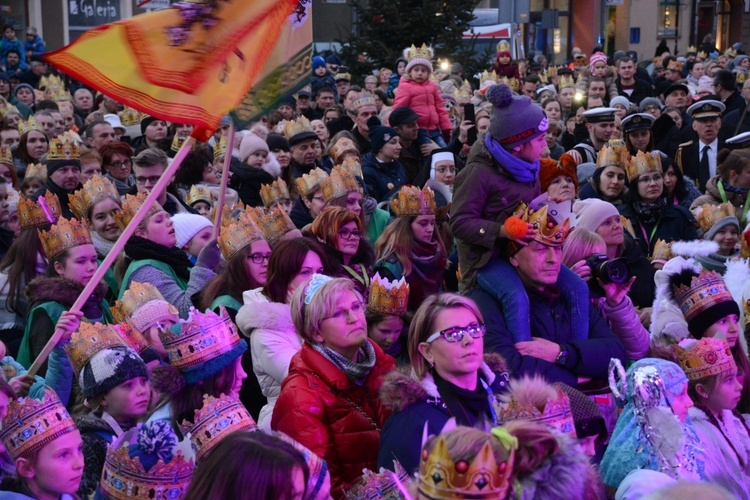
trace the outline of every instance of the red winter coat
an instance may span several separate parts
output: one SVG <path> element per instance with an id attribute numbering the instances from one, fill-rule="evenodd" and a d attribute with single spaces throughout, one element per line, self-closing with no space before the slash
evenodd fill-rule
<path id="1" fill-rule="evenodd" d="M 452 130 L 453 128 L 438 86 L 430 80 L 421 83 L 402 77 L 399 84 L 393 108 L 402 107 L 409 107 L 419 116 L 417 123 L 420 129 L 431 130 L 439 129 L 443 131 Z"/>
<path id="2" fill-rule="evenodd" d="M 377 397 L 383 376 L 395 368 L 394 360 L 375 344 L 371 342 L 376 354 L 376 363 L 366 378 L 363 386 L 359 386 L 350 380 L 347 375 L 307 344 L 292 359 L 288 376 L 284 380 L 273 414 L 271 425 L 272 429 L 286 433 L 326 461 L 331 475 L 332 497 L 344 499 L 345 493 L 362 475 L 362 468 L 376 469 L 380 438 L 380 430 L 391 413 Z M 355 404 L 377 424 L 378 429 L 356 408 Z"/>

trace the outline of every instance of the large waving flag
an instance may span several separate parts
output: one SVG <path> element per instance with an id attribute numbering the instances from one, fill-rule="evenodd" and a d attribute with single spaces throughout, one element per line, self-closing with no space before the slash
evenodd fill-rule
<path id="1" fill-rule="evenodd" d="M 192 0 L 175 3 L 167 10 L 145 14 L 89 30 L 70 45 L 47 55 L 47 60 L 64 72 L 121 102 L 158 118 L 181 123 L 190 123 L 202 128 L 204 134 L 193 134 L 199 139 L 207 137 L 218 124 L 221 117 L 236 107 L 258 80 L 278 72 L 279 64 L 294 62 L 283 58 L 291 50 L 299 58 L 303 44 L 311 46 L 312 34 L 309 13 L 310 0 Z M 309 54 L 293 63 L 307 66 L 307 77 L 310 67 Z M 271 68 L 266 66 L 273 54 Z M 254 95 L 266 95 L 257 89 Z M 288 49 L 290 41 L 297 45 Z"/>

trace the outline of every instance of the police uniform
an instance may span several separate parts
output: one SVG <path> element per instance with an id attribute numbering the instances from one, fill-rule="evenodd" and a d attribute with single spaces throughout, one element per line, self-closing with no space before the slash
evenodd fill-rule
<path id="1" fill-rule="evenodd" d="M 584 112 L 583 115 L 586 120 L 586 122 L 592 124 L 596 123 L 615 122 L 615 114 L 618 110 L 616 108 L 598 107 Z M 579 152 L 582 158 L 582 163 L 596 163 L 598 152 L 589 138 L 582 142 L 576 145 L 573 149 Z"/>
<path id="2" fill-rule="evenodd" d="M 680 145 L 675 156 L 675 162 L 680 168 L 683 174 L 695 181 L 696 185 L 701 192 L 704 193 L 706 184 L 710 177 L 710 173 L 707 159 L 701 164 L 704 145 L 700 140 L 695 141 L 688 141 Z M 687 113 L 691 116 L 693 120 L 699 120 L 714 117 L 720 117 L 725 108 L 724 104 L 718 101 L 712 100 L 706 100 L 704 101 L 699 101 L 689 107 Z M 724 141 L 719 138 L 717 142 L 717 150 L 712 153 L 716 154 L 725 146 Z"/>

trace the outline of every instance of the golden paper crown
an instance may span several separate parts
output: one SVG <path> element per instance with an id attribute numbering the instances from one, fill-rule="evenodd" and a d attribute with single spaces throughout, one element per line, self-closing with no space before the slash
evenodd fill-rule
<path id="1" fill-rule="evenodd" d="M 413 43 L 407 52 L 407 59 L 409 62 L 415 59 L 423 59 L 432 60 L 433 54 L 432 48 L 427 45 L 423 43 L 421 47 L 416 47 Z"/>
<path id="2" fill-rule="evenodd" d="M 238 399 L 229 395 L 221 394 L 218 398 L 204 393 L 202 407 L 196 411 L 192 422 L 184 419 L 179 426 L 183 435 L 189 436 L 196 454 L 196 462 L 201 463 L 202 459 L 225 438 L 232 433 L 238 431 L 252 431 L 257 430 L 258 426 L 248 411 Z"/>
<path id="3" fill-rule="evenodd" d="M 430 188 L 426 186 L 422 189 L 412 186 L 403 186 L 398 192 L 391 202 L 391 210 L 397 217 L 427 215 L 434 215 L 436 211 L 436 205 L 434 197 L 434 193 Z"/>
<path id="4" fill-rule="evenodd" d="M 705 51 L 700 51 L 697 53 L 697 57 L 703 60 L 706 60 L 708 55 L 707 54 Z"/>
<path id="5" fill-rule="evenodd" d="M 675 256 L 671 253 L 671 248 L 673 241 L 666 242 L 666 241 L 662 239 L 658 239 L 655 244 L 654 249 L 650 258 L 648 259 L 651 261 L 661 261 L 665 262 L 669 260 Z"/>
<path id="6" fill-rule="evenodd" d="M 358 110 L 363 107 L 368 106 L 377 106 L 377 103 L 374 97 L 370 94 L 362 93 L 360 98 L 355 101 L 353 105 L 356 110 Z"/>
<path id="7" fill-rule="evenodd" d="M 697 50 L 696 46 L 694 45 L 689 45 L 686 52 L 694 52 L 694 54 Z"/>
<path id="8" fill-rule="evenodd" d="M 669 70 L 673 70 L 678 72 L 682 72 L 683 68 L 683 63 L 679 61 L 675 60 L 671 60 L 668 65 L 667 68 Z"/>
<path id="9" fill-rule="evenodd" d="M 75 161 L 80 160 L 79 144 L 66 132 L 64 135 L 53 138 L 50 142 L 48 150 L 48 161 L 62 160 L 65 161 Z"/>
<path id="10" fill-rule="evenodd" d="M 629 182 L 632 182 L 640 176 L 651 173 L 662 172 L 661 163 L 661 158 L 658 152 L 654 153 L 646 153 L 642 151 L 638 151 L 638 153 L 634 156 L 629 157 L 626 162 L 626 168 Z"/>
<path id="11" fill-rule="evenodd" d="M 470 99 L 472 96 L 472 91 L 471 84 L 465 78 L 463 82 L 459 88 L 453 91 L 453 96 L 457 99 Z"/>
<path id="12" fill-rule="evenodd" d="M 8 114 L 15 113 L 21 115 L 17 107 L 8 103 L 8 102 L 3 99 L 0 103 L 0 118 L 4 119 Z M 19 132 L 20 130 L 20 121 L 19 123 Z"/>
<path id="13" fill-rule="evenodd" d="M 498 421 L 505 423 L 520 420 L 526 420 L 535 422 L 546 425 L 555 429 L 562 433 L 577 437 L 574 420 L 569 399 L 566 393 L 560 389 L 555 388 L 556 398 L 547 400 L 542 413 L 531 401 L 520 401 L 515 398 L 513 393 L 510 394 L 510 400 L 502 407 L 498 413 Z"/>
<path id="14" fill-rule="evenodd" d="M 212 360 L 221 355 L 230 352 L 242 342 L 235 326 L 224 307 L 220 305 L 220 316 L 208 309 L 204 314 L 192 307 L 188 319 L 181 323 L 178 335 L 171 329 L 159 331 L 159 335 L 167 353 L 170 364 L 181 371 L 185 371 Z"/>
<path id="15" fill-rule="evenodd" d="M 178 441 L 168 424 L 163 421 L 155 421 L 133 428 L 117 439 L 108 447 L 101 478 L 100 487 L 104 497 L 113 500 L 179 500 L 186 495 L 194 471 L 195 455 L 188 440 Z M 129 447 L 141 450 L 146 446 L 171 447 L 173 452 L 164 455 L 172 458 L 166 464 L 162 457 L 148 470 L 142 465 L 139 455 L 131 458 Z M 140 434 L 146 434 L 150 439 L 142 439 Z M 160 458 L 162 453 L 156 453 Z"/>
<path id="16" fill-rule="evenodd" d="M 111 309 L 114 321 L 117 323 L 126 322 L 136 311 L 149 302 L 156 300 L 165 301 L 164 297 L 154 285 L 150 283 L 143 283 L 135 281 L 131 281 L 129 288 L 125 291 L 120 299 L 115 302 Z"/>
<path id="17" fill-rule="evenodd" d="M 372 279 L 370 287 L 367 308 L 369 311 L 377 314 L 399 316 L 404 316 L 407 311 L 409 292 L 409 284 L 403 279 L 390 281 L 385 278 L 381 278 L 377 271 L 375 275 Z"/>
<path id="18" fill-rule="evenodd" d="M 132 108 L 126 106 L 120 114 L 120 118 L 122 125 L 126 127 L 135 125 L 139 125 L 142 118 L 142 114 L 138 111 Z"/>
<path id="19" fill-rule="evenodd" d="M 498 54 L 501 52 L 510 52 L 511 48 L 510 49 L 510 44 L 507 40 L 503 39 L 497 44 L 496 50 Z"/>
<path id="20" fill-rule="evenodd" d="M 284 135 L 288 140 L 295 136 L 305 133 L 310 133 L 314 134 L 314 130 L 313 130 L 309 120 L 305 116 L 301 116 L 294 120 L 288 121 L 284 127 Z"/>
<path id="21" fill-rule="evenodd" d="M 102 350 L 117 347 L 124 347 L 127 346 L 120 336 L 111 326 L 100 323 L 95 323 L 81 322 L 78 330 L 72 334 L 70 343 L 65 346 L 65 350 L 76 375 L 80 374 L 92 357 Z"/>
<path id="22" fill-rule="evenodd" d="M 46 166 L 40 163 L 39 164 L 31 163 L 28 164 L 24 179 L 29 179 L 33 178 L 40 179 L 46 182 L 47 177 L 47 173 Z"/>
<path id="23" fill-rule="evenodd" d="M 554 77 L 555 79 L 558 75 L 558 66 L 550 66 L 547 71 L 547 75 L 552 78 Z"/>
<path id="24" fill-rule="evenodd" d="M 575 87 L 575 81 L 573 75 L 568 74 L 564 74 L 559 76 L 559 88 L 561 89 L 571 87 Z"/>
<path id="25" fill-rule="evenodd" d="M 42 399 L 26 398 L 13 399 L 9 402 L 7 414 L 3 418 L 0 439 L 14 462 L 19 457 L 28 458 L 46 445 L 63 435 L 77 430 L 75 423 L 66 409 L 62 404 L 54 391 L 48 388 L 44 392 Z"/>
<path id="26" fill-rule="evenodd" d="M 692 212 L 704 234 L 708 232 L 712 228 L 715 223 L 724 218 L 729 217 L 736 217 L 736 210 L 733 204 L 729 203 L 723 203 L 716 205 L 706 204 L 696 207 Z"/>
<path id="27" fill-rule="evenodd" d="M 21 119 L 18 124 L 19 132 L 21 136 L 31 131 L 38 131 L 44 133 L 43 127 L 37 122 L 33 116 L 29 116 L 29 120 L 25 121 Z"/>
<path id="28" fill-rule="evenodd" d="M 209 206 L 213 206 L 213 196 L 211 192 L 209 187 L 205 186 L 193 185 L 190 190 L 186 197 L 186 201 L 189 206 L 191 206 L 195 203 L 201 201 L 206 202 Z"/>
<path id="29" fill-rule="evenodd" d="M 227 150 L 227 142 L 226 137 L 222 136 L 220 140 L 216 141 L 213 147 L 213 152 L 214 160 L 218 159 L 222 155 L 226 154 Z"/>
<path id="30" fill-rule="evenodd" d="M 61 77 L 54 74 L 44 75 L 40 78 L 38 88 L 47 90 L 60 88 L 64 88 L 64 83 Z"/>
<path id="31" fill-rule="evenodd" d="M 626 217 L 622 215 L 620 217 L 620 221 L 622 226 L 624 230 L 630 234 L 633 238 L 636 238 L 636 233 L 631 221 Z"/>
<path id="32" fill-rule="evenodd" d="M 680 285 L 673 288 L 674 295 L 678 305 L 686 320 L 689 322 L 698 315 L 717 304 L 734 300 L 721 275 L 714 271 L 701 271 L 698 276 L 694 276 L 691 280 L 690 286 Z"/>
<path id="33" fill-rule="evenodd" d="M 737 56 L 737 51 L 734 49 L 730 47 L 724 53 L 724 55 L 729 57 L 733 58 Z"/>
<path id="34" fill-rule="evenodd" d="M 519 218 L 528 224 L 532 224 L 537 232 L 535 239 L 536 241 L 549 246 L 558 246 L 562 245 L 570 232 L 570 222 L 569 217 L 556 225 L 548 216 L 548 204 L 536 211 L 532 211 L 525 203 L 521 203 L 512 216 Z"/>
<path id="35" fill-rule="evenodd" d="M 321 189 L 321 184 L 328 178 L 328 174 L 321 168 L 315 168 L 307 174 L 303 174 L 302 177 L 296 179 L 297 188 L 301 196 L 305 197 L 316 192 Z"/>
<path id="36" fill-rule="evenodd" d="M 279 202 L 292 200 L 286 183 L 282 178 L 277 178 L 273 183 L 261 185 L 260 194 L 265 207 L 270 207 Z"/>
<path id="37" fill-rule="evenodd" d="M 96 174 L 84 184 L 82 188 L 69 195 L 69 206 L 77 218 L 81 220 L 87 220 L 89 209 L 100 201 L 106 198 L 110 198 L 120 203 L 120 198 L 117 189 L 113 182 L 101 175 Z"/>
<path id="38" fill-rule="evenodd" d="M 746 73 L 739 71 L 741 72 L 736 73 L 735 75 L 736 83 L 738 84 L 742 84 L 746 81 L 747 77 Z"/>
<path id="39" fill-rule="evenodd" d="M 55 87 L 48 89 L 45 93 L 46 98 L 55 102 L 64 101 L 72 101 L 73 98 L 70 92 L 63 87 Z"/>
<path id="40" fill-rule="evenodd" d="M 337 82 L 341 80 L 351 81 L 351 75 L 348 73 L 336 73 L 334 77 L 334 78 Z"/>
<path id="41" fill-rule="evenodd" d="M 480 78 L 480 87 L 484 86 L 485 82 L 497 83 L 498 81 L 498 77 L 495 71 L 488 72 L 487 70 L 486 70 L 481 73 Z"/>
<path id="42" fill-rule="evenodd" d="M 19 221 L 22 229 L 41 226 L 54 223 L 60 218 L 61 213 L 61 209 L 58 196 L 50 191 L 47 191 L 44 196 L 40 196 L 36 202 L 30 199 L 21 197 L 18 201 L 17 208 L 19 217 Z"/>
<path id="43" fill-rule="evenodd" d="M 346 166 L 340 165 L 336 165 L 332 170 L 330 176 L 323 180 L 321 185 L 325 202 L 328 203 L 337 198 L 353 192 L 361 192 L 362 189 L 353 172 L 351 164 Z"/>
<path id="44" fill-rule="evenodd" d="M 509 78 L 505 76 L 499 78 L 497 83 L 502 83 L 508 85 L 512 90 L 517 92 L 519 89 L 519 81 L 515 78 Z"/>
<path id="45" fill-rule="evenodd" d="M 135 195 L 126 194 L 124 202 L 122 204 L 122 211 L 115 214 L 115 219 L 118 225 L 123 229 L 132 221 L 136 214 L 141 208 L 148 195 L 147 193 L 138 193 Z M 158 202 L 154 202 L 144 220 L 145 220 L 157 213 L 164 210 Z"/>
<path id="46" fill-rule="evenodd" d="M 151 347 L 149 342 L 143 334 L 133 326 L 125 321 L 118 324 L 110 325 L 113 330 L 117 333 L 124 344 L 135 351 L 139 356 L 147 349 Z"/>
<path id="47" fill-rule="evenodd" d="M 507 498 L 512 477 L 515 448 L 511 447 L 508 458 L 505 462 L 498 464 L 496 460 L 490 443 L 486 441 L 470 465 L 463 460 L 454 463 L 444 437 L 439 436 L 432 452 L 428 454 L 426 449 L 422 450 L 419 467 L 418 486 L 420 497 L 440 499 L 452 499 L 469 498 L 477 500 L 502 499 Z"/>
<path id="48" fill-rule="evenodd" d="M 40 239 L 47 259 L 51 260 L 74 247 L 87 244 L 93 244 L 89 230 L 85 223 L 83 223 L 74 218 L 70 220 L 60 217 L 55 225 L 52 226 L 49 231 L 38 230 Z"/>
<path id="49" fill-rule="evenodd" d="M 258 227 L 247 212 L 243 212 L 238 219 L 232 219 L 228 216 L 222 217 L 222 221 L 219 235 L 217 241 L 223 256 L 228 261 L 241 249 L 255 241 L 264 239 L 264 234 Z"/>
<path id="50" fill-rule="evenodd" d="M 273 247 L 285 235 L 296 228 L 286 211 L 278 207 L 274 207 L 267 209 L 256 207 L 248 207 L 246 211 L 249 217 L 262 232 L 266 240 Z"/>
<path id="51" fill-rule="evenodd" d="M 0 164 L 3 164 L 12 167 L 14 166 L 14 163 L 12 153 L 9 147 L 4 147 L 0 149 Z"/>
<path id="52" fill-rule="evenodd" d="M 186 139 L 188 137 L 181 137 L 177 134 L 174 134 L 172 142 L 170 148 L 172 152 L 178 152 L 180 148 Z"/>
<path id="53" fill-rule="evenodd" d="M 697 341 L 691 339 L 682 342 L 678 345 L 673 346 L 678 362 L 689 380 L 696 381 L 737 368 L 729 346 L 724 339 L 705 337 Z"/>
<path id="54" fill-rule="evenodd" d="M 630 156 L 627 148 L 623 145 L 604 145 L 600 150 L 597 156 L 596 165 L 596 169 L 608 166 L 616 166 L 626 170 L 626 163 Z"/>
<path id="55" fill-rule="evenodd" d="M 359 157 L 359 151 L 355 143 L 351 139 L 344 137 L 340 139 L 330 148 L 329 153 L 332 158 L 334 162 L 338 162 L 345 152 L 356 152 Z"/>

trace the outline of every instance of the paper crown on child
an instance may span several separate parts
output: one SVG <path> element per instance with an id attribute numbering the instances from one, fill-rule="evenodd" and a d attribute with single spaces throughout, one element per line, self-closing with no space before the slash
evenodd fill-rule
<path id="1" fill-rule="evenodd" d="M 598 153 L 596 163 L 596 169 L 610 166 L 616 166 L 626 171 L 626 162 L 630 155 L 623 143 L 621 144 L 616 143 L 614 144 L 608 144 L 603 146 Z"/>
<path id="2" fill-rule="evenodd" d="M 189 439 L 179 441 L 167 420 L 157 420 L 131 429 L 113 442 L 107 449 L 100 485 L 101 491 L 108 498 L 118 500 L 156 500 L 179 499 L 185 496 L 193 475 L 195 456 Z"/>
<path id="3" fill-rule="evenodd" d="M 291 198 L 287 184 L 283 179 L 278 178 L 270 184 L 261 184 L 260 195 L 265 207 L 268 208 L 279 202 L 285 201 L 289 201 Z"/>
<path id="4" fill-rule="evenodd" d="M 346 498 L 353 500 L 403 500 L 403 496 L 397 482 L 406 487 L 410 484 L 411 478 L 398 460 L 393 460 L 395 475 L 392 471 L 381 468 L 378 474 L 369 469 L 364 469 L 363 474 L 359 481 Z M 356 489 L 356 494 L 352 493 Z"/>
<path id="5" fill-rule="evenodd" d="M 504 39 L 501 39 L 497 45 L 496 47 L 496 51 L 498 54 L 502 52 L 508 52 L 512 49 L 511 48 L 509 41 Z"/>
<path id="6" fill-rule="evenodd" d="M 135 195 L 126 194 L 125 199 L 122 204 L 122 211 L 115 214 L 115 220 L 119 226 L 124 230 L 131 221 L 132 221 L 136 214 L 141 208 L 148 195 L 147 193 L 138 193 Z M 157 213 L 163 211 L 162 205 L 155 201 L 144 218 L 145 220 Z"/>
<path id="7" fill-rule="evenodd" d="M 340 139 L 330 148 L 329 153 L 331 157 L 335 163 L 339 163 L 344 153 L 349 152 L 354 152 L 359 158 L 360 154 L 355 142 L 350 139 L 346 137 Z"/>
<path id="8" fill-rule="evenodd" d="M 40 179 L 45 182 L 47 178 L 47 173 L 46 166 L 40 163 L 39 164 L 31 163 L 27 165 L 27 168 L 24 180 L 33 178 Z"/>
<path id="9" fill-rule="evenodd" d="M 371 282 L 367 306 L 367 310 L 373 313 L 385 315 L 402 316 L 406 315 L 409 295 L 409 284 L 403 279 L 390 281 L 386 278 L 382 278 L 377 271 Z"/>
<path id="10" fill-rule="evenodd" d="M 188 318 L 175 325 L 170 329 L 158 332 L 167 354 L 170 364 L 181 371 L 187 384 L 194 384 L 216 374 L 229 365 L 247 349 L 247 343 L 239 337 L 235 326 L 224 307 L 220 306 L 220 315 L 208 310 L 204 314 L 192 307 Z"/>
<path id="11" fill-rule="evenodd" d="M 678 362 L 689 380 L 696 381 L 736 368 L 736 364 L 732 355 L 730 347 L 724 339 L 705 337 L 699 340 L 686 339 L 673 347 Z"/>
<path id="12" fill-rule="evenodd" d="M 433 56 L 433 49 L 426 44 L 424 42 L 421 47 L 416 47 L 413 43 L 410 48 L 406 49 L 406 57 L 409 62 L 415 59 L 424 59 L 431 60 Z"/>
<path id="13" fill-rule="evenodd" d="M 102 176 L 97 174 L 83 184 L 82 188 L 69 195 L 69 205 L 75 216 L 81 220 L 87 220 L 89 215 L 88 212 L 96 203 L 106 198 L 114 199 L 119 205 L 120 197 L 116 187 L 112 181 Z"/>
<path id="14" fill-rule="evenodd" d="M 48 161 L 79 161 L 80 159 L 79 144 L 75 137 L 67 132 L 65 134 L 54 138 L 51 140 L 48 148 Z"/>
<path id="15" fill-rule="evenodd" d="M 739 314 L 739 308 L 720 274 L 714 271 L 702 271 L 696 275 L 694 270 L 688 269 L 674 275 L 670 276 L 670 287 L 676 301 L 688 324 L 689 331 L 694 335 L 701 335 L 707 328 L 720 319 L 730 314 Z"/>
<path id="16" fill-rule="evenodd" d="M 49 231 L 38 230 L 40 239 L 47 259 L 51 260 L 72 248 L 80 245 L 93 244 L 89 230 L 85 223 L 83 223 L 74 218 L 70 220 L 60 217 L 55 225 L 52 225 Z"/>
<path id="17" fill-rule="evenodd" d="M 209 206 L 213 206 L 214 199 L 209 187 L 205 186 L 193 185 L 190 190 L 186 197 L 186 201 L 189 206 L 193 206 L 196 202 L 206 202 Z"/>
<path id="18" fill-rule="evenodd" d="M 575 424 L 570 401 L 566 393 L 558 387 L 554 387 L 539 378 L 526 378 L 510 381 L 510 392 L 504 397 L 505 403 L 497 414 L 500 422 L 507 422 L 521 420 L 527 420 L 546 425 L 575 438 L 576 434 Z"/>
<path id="19" fill-rule="evenodd" d="M 143 353 L 151 347 L 148 341 L 142 333 L 132 325 L 126 322 L 121 322 L 121 323 L 110 325 L 113 330 L 117 333 L 125 345 L 133 350 L 143 358 Z"/>
<path id="20" fill-rule="evenodd" d="M 267 209 L 256 207 L 248 207 L 246 211 L 249 217 L 262 232 L 265 238 L 273 248 L 281 239 L 285 235 L 296 228 L 286 211 L 279 207 L 274 207 Z"/>
<path id="21" fill-rule="evenodd" d="M 398 217 L 426 215 L 434 215 L 436 212 L 436 204 L 433 191 L 428 187 L 420 188 L 412 186 L 403 186 L 398 192 L 391 202 L 391 211 Z"/>
<path id="22" fill-rule="evenodd" d="M 196 455 L 196 462 L 200 463 L 222 440 L 232 433 L 238 431 L 252 431 L 257 430 L 258 426 L 248 411 L 238 399 L 232 396 L 221 394 L 218 398 L 204 393 L 202 407 L 196 411 L 192 422 L 184 420 L 179 424 L 183 435 L 189 436 Z"/>
<path id="23" fill-rule="evenodd" d="M 142 114 L 138 111 L 132 108 L 126 106 L 120 114 L 120 118 L 121 122 L 124 127 L 139 125 L 142 117 Z"/>
<path id="24" fill-rule="evenodd" d="M 565 219 L 561 222 L 556 224 L 548 215 L 548 204 L 535 211 L 527 207 L 525 203 L 521 203 L 512 216 L 516 217 L 529 224 L 533 225 L 537 233 L 535 240 L 540 243 L 550 246 L 561 246 L 564 242 L 571 230 L 569 217 Z"/>
<path id="25" fill-rule="evenodd" d="M 227 138 L 222 136 L 220 140 L 216 141 L 213 147 L 213 154 L 214 160 L 218 159 L 221 156 L 227 153 Z"/>
<path id="26" fill-rule="evenodd" d="M 48 75 L 42 75 L 39 81 L 38 87 L 41 89 L 48 90 L 54 88 L 64 87 L 64 83 L 61 77 L 54 74 Z"/>
<path id="27" fill-rule="evenodd" d="M 222 217 L 222 221 L 220 231 L 218 238 L 218 245 L 226 261 L 228 261 L 238 253 L 241 249 L 255 241 L 264 239 L 264 234 L 258 227 L 253 220 L 246 212 L 242 212 L 239 217 L 233 219 L 228 216 Z"/>
<path id="28" fill-rule="evenodd" d="M 627 157 L 626 168 L 629 182 L 632 182 L 642 175 L 659 172 L 661 174 L 661 157 L 658 152 L 652 153 L 648 153 L 640 151 L 635 155 Z"/>
<path id="29" fill-rule="evenodd" d="M 38 123 L 33 116 L 29 116 L 29 120 L 25 121 L 21 119 L 18 124 L 19 132 L 21 136 L 31 131 L 38 131 L 44 133 L 44 130 L 41 124 Z"/>
<path id="30" fill-rule="evenodd" d="M 49 89 L 45 92 L 46 98 L 55 102 L 64 101 L 72 101 L 73 97 L 69 91 L 62 87 L 57 87 Z"/>
<path id="31" fill-rule="evenodd" d="M 356 160 L 348 159 L 344 164 L 334 166 L 329 176 L 322 181 L 321 186 L 324 199 L 327 204 L 335 199 L 353 192 L 362 192 L 361 186 L 357 180 L 354 173 L 359 165 Z"/>
<path id="32" fill-rule="evenodd" d="M 480 89 L 484 89 L 494 84 L 498 83 L 498 76 L 494 70 L 490 72 L 484 70 L 480 75 Z"/>
<path id="33" fill-rule="evenodd" d="M 459 88 L 454 90 L 452 95 L 457 99 L 470 99 L 472 96 L 472 91 L 471 84 L 464 78 L 463 82 Z"/>
<path id="34" fill-rule="evenodd" d="M 0 102 L 0 119 L 4 119 L 8 115 L 12 113 L 21 115 L 17 107 L 11 104 L 6 102 Z M 20 126 L 19 129 L 20 132 Z"/>
<path id="35" fill-rule="evenodd" d="M 736 217 L 736 210 L 733 204 L 729 203 L 722 203 L 717 205 L 705 204 L 695 208 L 692 212 L 695 218 L 704 234 L 708 232 L 714 225 L 714 224 L 722 219 L 729 217 Z"/>
<path id="36" fill-rule="evenodd" d="M 47 191 L 44 196 L 40 196 L 36 202 L 27 198 L 19 198 L 17 205 L 19 220 L 22 229 L 41 226 L 55 223 L 60 217 L 61 213 L 61 209 L 58 196 L 50 191 Z"/>
<path id="37" fill-rule="evenodd" d="M 3 417 L 0 432 L 0 439 L 14 462 L 19 457 L 27 458 L 51 442 L 63 435 L 77 430 L 75 423 L 53 390 L 46 388 L 41 399 L 36 399 L 31 397 L 15 399 L 9 402 L 7 414 Z"/>
<path id="38" fill-rule="evenodd" d="M 508 85 L 514 92 L 518 92 L 519 88 L 519 81 L 513 77 L 509 78 L 506 76 L 502 76 L 504 77 L 497 78 L 497 83 L 502 83 Z M 487 80 L 492 83 L 492 79 Z"/>
<path id="39" fill-rule="evenodd" d="M 76 375 L 78 376 L 92 357 L 102 350 L 115 347 L 127 347 L 124 341 L 114 329 L 109 325 L 98 323 L 93 323 L 81 322 L 78 330 L 72 334 L 70 343 L 65 346 L 65 350 Z"/>
<path id="40" fill-rule="evenodd" d="M 111 309 L 114 321 L 118 323 L 129 321 L 140 331 L 145 331 L 146 322 L 138 320 L 135 316 L 142 308 L 151 302 L 159 301 L 170 317 L 176 321 L 179 316 L 179 312 L 175 306 L 166 302 L 164 298 L 157 288 L 152 283 L 143 283 L 135 281 L 131 281 L 129 287 L 123 294 L 121 298 L 115 302 Z"/>
<path id="41" fill-rule="evenodd" d="M 302 177 L 296 179 L 297 188 L 301 196 L 306 197 L 316 192 L 321 189 L 321 185 L 324 180 L 328 178 L 328 174 L 321 168 L 315 168 L 308 173 L 302 175 Z M 343 139 L 337 142 L 335 147 L 339 145 L 343 140 Z"/>
<path id="42" fill-rule="evenodd" d="M 671 250 L 672 245 L 673 241 L 668 242 L 662 239 L 658 239 L 655 244 L 652 256 L 648 259 L 652 262 L 661 262 L 665 263 L 674 257 Z"/>

